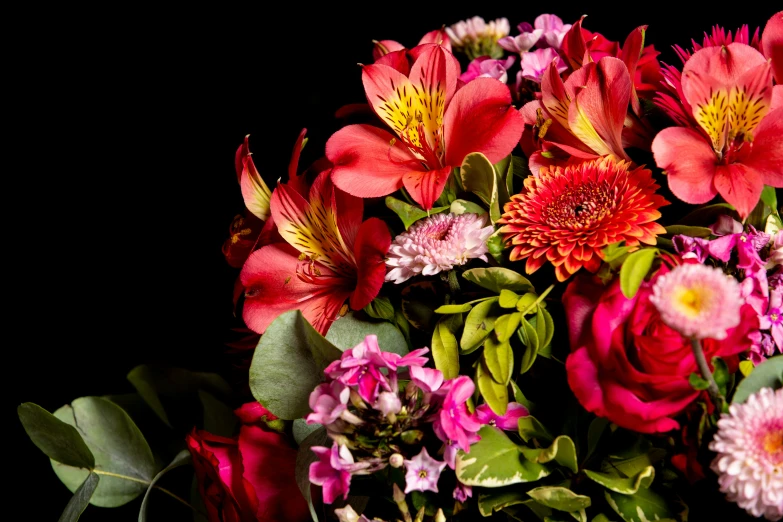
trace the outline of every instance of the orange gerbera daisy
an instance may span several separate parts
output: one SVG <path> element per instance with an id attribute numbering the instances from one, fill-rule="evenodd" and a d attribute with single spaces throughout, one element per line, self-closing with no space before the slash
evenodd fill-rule
<path id="1" fill-rule="evenodd" d="M 654 192 L 659 188 L 652 177 L 651 171 L 642 167 L 632 168 L 632 163 L 607 156 L 565 167 L 554 166 L 542 168 L 538 176 L 529 176 L 524 183 L 525 188 L 522 193 L 514 195 L 504 208 L 504 213 L 498 223 L 503 224 L 499 231 L 508 246 L 513 246 L 510 256 L 511 261 L 526 259 L 526 271 L 529 275 L 539 269 L 547 260 L 554 265 L 557 279 L 562 282 L 582 267 L 594 273 L 600 268 L 603 247 L 622 240 L 629 246 L 637 246 L 641 243 L 655 245 L 657 234 L 665 233 L 665 229 L 655 222 L 661 215 L 658 209 L 670 203 Z"/>

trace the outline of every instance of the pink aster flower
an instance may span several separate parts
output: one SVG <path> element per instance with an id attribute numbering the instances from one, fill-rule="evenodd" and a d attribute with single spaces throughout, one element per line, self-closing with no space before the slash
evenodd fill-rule
<path id="1" fill-rule="evenodd" d="M 468 411 L 467 401 L 472 395 L 475 389 L 473 381 L 467 376 L 461 375 L 450 380 L 441 387 L 438 393 L 445 393 L 441 409 L 433 423 L 433 428 L 437 436 L 448 445 L 454 445 L 467 453 L 470 449 L 470 444 L 476 440 L 476 432 L 480 429 L 481 425 L 473 414 Z"/>
<path id="2" fill-rule="evenodd" d="M 476 408 L 476 418 L 482 424 L 488 424 L 504 430 L 517 431 L 519 418 L 529 416 L 529 411 L 523 405 L 516 402 L 509 402 L 507 408 L 505 415 L 498 415 L 492 411 L 490 407 L 485 403 L 480 405 Z"/>
<path id="3" fill-rule="evenodd" d="M 494 227 L 488 223 L 488 215 L 440 213 L 421 220 L 412 225 L 409 230 L 399 235 L 395 238 L 387 255 L 386 264 L 393 268 L 386 275 L 386 281 L 392 281 L 399 284 L 418 274 L 428 276 L 450 270 L 455 266 L 464 265 L 469 260 L 475 258 L 487 261 L 487 249 L 486 241 L 494 231 Z"/>
<path id="4" fill-rule="evenodd" d="M 436 460 L 429 456 L 426 448 L 422 448 L 421 452 L 409 460 L 404 461 L 406 469 L 406 486 L 404 492 L 406 494 L 412 491 L 428 491 L 438 492 L 438 488 L 437 483 L 441 472 L 446 466 L 446 462 L 441 462 Z"/>
<path id="5" fill-rule="evenodd" d="M 753 394 L 742 404 L 731 404 L 728 414 L 723 414 L 718 422 L 718 430 L 708 448 L 717 453 L 711 464 L 711 469 L 717 473 L 721 492 L 725 493 L 729 501 L 735 502 L 753 516 L 775 521 L 783 519 L 783 389 L 762 388 L 758 393 Z"/>
<path id="6" fill-rule="evenodd" d="M 549 65 L 554 61 L 558 73 L 563 73 L 569 68 L 552 47 L 545 48 L 521 54 L 521 70 L 519 74 L 522 77 L 540 84 L 544 73 Z"/>
<path id="7" fill-rule="evenodd" d="M 709 338 L 721 341 L 726 338 L 728 330 L 738 325 L 740 320 L 740 308 L 743 303 L 740 293 L 739 283 L 719 269 L 695 263 L 688 263 L 679 266 L 658 278 L 654 285 L 650 301 L 658 310 L 664 323 L 684 336 L 700 339 Z"/>

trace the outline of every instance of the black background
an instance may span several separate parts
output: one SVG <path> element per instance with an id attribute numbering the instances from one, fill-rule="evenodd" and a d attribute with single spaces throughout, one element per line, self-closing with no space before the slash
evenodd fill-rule
<path id="1" fill-rule="evenodd" d="M 52 411 L 80 396 L 131 392 L 124 375 L 137 364 L 159 362 L 204 371 L 232 372 L 225 346 L 232 325 L 232 284 L 238 272 L 227 265 L 220 251 L 232 218 L 243 209 L 234 169 L 234 152 L 248 133 L 256 164 L 269 183 L 286 174 L 290 152 L 301 128 L 308 128 L 308 159 L 313 160 L 335 129 L 332 113 L 344 104 L 364 101 L 358 63 L 371 63 L 372 39 L 394 39 L 411 48 L 425 32 L 478 15 L 488 21 L 505 15 L 516 35 L 516 25 L 552 11 L 570 24 L 586 13 L 584 27 L 621 42 L 634 27 L 648 24 L 647 43 L 654 43 L 666 63 L 680 65 L 669 47 L 676 42 L 685 47 L 716 23 L 732 30 L 742 23 L 761 28 L 774 11 L 749 3 L 719 12 L 708 3 L 684 13 L 685 2 L 624 3 L 624 8 L 585 4 L 577 8 L 517 2 L 486 2 L 486 8 L 365 3 L 361 8 L 286 2 L 271 9 L 209 6 L 159 10 L 115 7 L 112 12 L 67 10 L 28 13 L 6 20 L 20 30 L 10 47 L 10 62 L 6 154 L 13 160 L 6 172 L 6 260 L 5 353 L 11 359 L 3 367 L 14 407 L 28 400 Z M 3 446 L 12 459 L 5 471 L 13 492 L 6 500 L 29 514 L 15 519 L 55 521 L 71 495 L 53 474 L 48 460 L 28 439 L 10 406 L 4 415 L 14 439 Z M 139 501 L 114 511 L 88 506 L 82 521 L 134 520 Z M 150 520 L 190 520 L 188 511 L 160 501 Z"/>

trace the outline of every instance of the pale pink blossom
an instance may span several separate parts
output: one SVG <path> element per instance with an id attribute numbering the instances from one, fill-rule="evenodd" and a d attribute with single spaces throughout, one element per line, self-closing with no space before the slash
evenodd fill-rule
<path id="1" fill-rule="evenodd" d="M 514 431 L 518 431 L 518 422 L 520 418 L 528 416 L 529 412 L 526 407 L 519 403 L 515 402 L 508 402 L 506 414 L 500 415 L 496 414 L 486 403 L 479 405 L 476 409 L 476 418 L 482 424 L 488 424 L 504 430 Z"/>
<path id="2" fill-rule="evenodd" d="M 537 49 L 534 51 L 523 53 L 520 58 L 521 62 L 521 70 L 518 76 L 540 84 L 544 73 L 550 64 L 554 61 L 558 73 L 563 73 L 569 68 L 552 47 L 542 49 Z"/>
<path id="3" fill-rule="evenodd" d="M 424 447 L 419 454 L 410 459 L 404 461 L 406 472 L 406 486 L 404 492 L 406 494 L 412 491 L 428 491 L 438 492 L 438 488 L 437 483 L 441 472 L 446 466 L 446 462 L 437 461 L 430 456 Z"/>

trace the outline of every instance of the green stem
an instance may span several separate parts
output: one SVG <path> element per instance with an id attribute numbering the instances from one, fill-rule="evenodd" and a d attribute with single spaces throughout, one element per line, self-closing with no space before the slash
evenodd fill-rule
<path id="1" fill-rule="evenodd" d="M 529 306 L 528 306 L 522 314 L 523 316 L 527 314 L 537 306 L 552 290 L 556 285 L 552 284 Z"/>
<path id="2" fill-rule="evenodd" d="M 460 292 L 460 286 L 457 277 L 456 271 L 451 269 L 448 273 L 448 281 L 450 289 L 450 294 L 455 295 Z"/>
<path id="3" fill-rule="evenodd" d="M 703 378 L 707 380 L 709 383 L 708 391 L 711 397 L 716 401 L 716 405 L 719 404 L 718 401 L 723 399 L 716 382 L 710 370 L 703 352 L 699 339 L 695 338 L 691 338 L 691 346 L 697 364 Z"/>
<path id="4" fill-rule="evenodd" d="M 106 471 L 103 470 L 93 469 L 93 472 L 99 475 L 103 475 L 121 479 L 143 484 L 150 486 L 151 482 L 144 480 L 129 476 Z M 206 515 L 198 510 L 189 503 L 169 490 L 157 485 L 153 485 L 152 487 L 170 496 L 184 505 L 193 511 L 201 515 L 206 517 Z"/>

